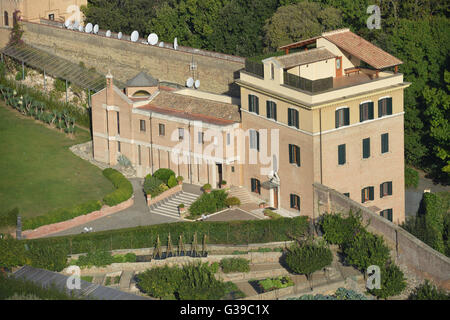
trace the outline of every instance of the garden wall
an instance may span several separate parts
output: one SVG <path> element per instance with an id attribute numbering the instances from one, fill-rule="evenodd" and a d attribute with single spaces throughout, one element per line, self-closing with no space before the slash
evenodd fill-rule
<path id="1" fill-rule="evenodd" d="M 147 195 L 147 205 L 150 206 L 157 203 L 158 202 L 176 194 L 177 193 L 182 191 L 182 184 L 179 184 L 165 191 L 161 194 L 153 198 L 152 199 L 151 195 Z"/>
<path id="2" fill-rule="evenodd" d="M 450 291 L 450 259 L 427 245 L 415 237 L 399 226 L 378 215 L 367 208 L 334 190 L 318 183 L 314 183 L 314 215 L 316 218 L 321 215 L 328 212 L 340 212 L 345 213 L 351 211 L 361 213 L 364 222 L 371 222 L 367 230 L 383 236 L 388 243 L 393 249 L 394 257 L 399 264 L 404 264 L 420 278 L 433 280 L 436 284 Z"/>

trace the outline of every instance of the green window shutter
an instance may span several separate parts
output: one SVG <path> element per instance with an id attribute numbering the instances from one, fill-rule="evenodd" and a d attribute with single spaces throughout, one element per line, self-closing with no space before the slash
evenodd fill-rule
<path id="1" fill-rule="evenodd" d="M 269 118 L 271 117 L 270 108 L 270 103 L 268 100 L 266 103 L 266 117 Z"/>
<path id="2" fill-rule="evenodd" d="M 378 116 L 379 118 L 382 117 L 382 103 L 383 99 L 379 100 L 378 101 Z"/>
<path id="3" fill-rule="evenodd" d="M 252 101 L 253 103 L 252 95 L 248 95 L 248 108 L 250 112 L 251 112 L 255 111 L 253 109 L 253 105 Z"/>
<path id="4" fill-rule="evenodd" d="M 393 209 L 388 209 L 388 211 L 387 216 L 388 220 L 392 222 L 393 218 Z"/>
<path id="5" fill-rule="evenodd" d="M 380 198 L 383 198 L 383 184 L 384 183 L 380 184 Z"/>
<path id="6" fill-rule="evenodd" d="M 338 146 L 338 164 L 341 165 L 346 163 L 346 145 L 344 144 Z"/>
<path id="7" fill-rule="evenodd" d="M 370 138 L 365 138 L 367 139 L 363 139 L 363 158 L 369 158 L 370 156 Z"/>
<path id="8" fill-rule="evenodd" d="M 339 126 L 339 110 L 336 110 L 335 113 L 335 128 L 338 128 Z"/>
<path id="9" fill-rule="evenodd" d="M 277 120 L 277 106 L 274 102 L 272 105 L 272 113 L 273 111 L 272 118 L 275 120 Z"/>
<path id="10" fill-rule="evenodd" d="M 293 198 L 293 194 L 290 194 L 290 208 L 293 208 L 294 206 Z"/>
<path id="11" fill-rule="evenodd" d="M 293 145 L 289 144 L 289 162 L 292 163 L 293 163 L 293 157 L 292 146 Z"/>
<path id="12" fill-rule="evenodd" d="M 387 113 L 388 115 L 392 115 L 392 96 L 391 98 L 387 98 Z"/>
<path id="13" fill-rule="evenodd" d="M 257 114 L 259 114 L 259 98 L 256 96 L 254 96 L 254 101 L 255 111 L 253 111 Z"/>
<path id="14" fill-rule="evenodd" d="M 256 131 L 256 142 L 257 146 L 256 144 L 256 148 L 259 152 L 260 148 L 260 142 L 259 135 L 259 131 Z"/>
<path id="15" fill-rule="evenodd" d="M 392 195 L 392 182 L 393 181 L 387 183 L 388 190 L 387 191 L 388 195 Z"/>
<path id="16" fill-rule="evenodd" d="M 295 147 L 297 152 L 296 153 L 296 163 L 299 167 L 300 165 L 300 147 L 296 146 Z"/>
<path id="17" fill-rule="evenodd" d="M 368 111 L 368 118 L 370 119 L 374 119 L 374 104 L 373 102 L 369 102 L 368 105 L 369 110 Z"/>
<path id="18" fill-rule="evenodd" d="M 364 203 L 365 201 L 365 189 L 364 187 L 361 191 L 361 202 Z"/>
<path id="19" fill-rule="evenodd" d="M 386 133 L 381 135 L 381 152 L 384 153 L 389 151 L 389 137 L 388 133 Z"/>
<path id="20" fill-rule="evenodd" d="M 349 125 L 349 108 L 345 108 L 344 111 L 344 123 L 345 125 Z"/>
<path id="21" fill-rule="evenodd" d="M 299 128 L 299 111 L 295 110 L 295 124 L 296 128 Z"/>
<path id="22" fill-rule="evenodd" d="M 374 187 L 369 187 L 369 200 L 374 200 Z"/>
<path id="23" fill-rule="evenodd" d="M 288 125 L 291 126 L 292 126 L 292 109 L 288 108 Z"/>
<path id="24" fill-rule="evenodd" d="M 359 107 L 360 111 L 360 122 L 364 121 L 363 120 L 363 106 L 362 103 Z"/>

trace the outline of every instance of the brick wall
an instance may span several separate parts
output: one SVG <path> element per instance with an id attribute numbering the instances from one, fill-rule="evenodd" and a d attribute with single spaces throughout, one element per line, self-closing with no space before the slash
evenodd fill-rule
<path id="1" fill-rule="evenodd" d="M 387 243 L 392 249 L 393 258 L 399 263 L 405 265 L 420 278 L 433 280 L 436 284 L 446 289 L 450 289 L 450 258 L 449 258 L 433 249 L 397 225 L 396 225 L 336 191 L 320 184 L 314 183 L 314 212 L 316 217 L 327 212 L 341 212 L 345 214 L 350 210 L 361 213 L 364 222 L 370 222 L 368 229 L 370 231 L 383 236 Z"/>

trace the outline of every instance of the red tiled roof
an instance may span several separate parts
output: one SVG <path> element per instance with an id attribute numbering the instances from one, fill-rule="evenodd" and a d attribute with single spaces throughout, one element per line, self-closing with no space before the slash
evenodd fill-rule
<path id="1" fill-rule="evenodd" d="M 346 32 L 324 33 L 322 37 L 333 43 L 340 48 L 370 65 L 376 69 L 383 69 L 404 63 L 402 61 L 393 56 L 359 36 L 350 31 L 344 31 Z"/>

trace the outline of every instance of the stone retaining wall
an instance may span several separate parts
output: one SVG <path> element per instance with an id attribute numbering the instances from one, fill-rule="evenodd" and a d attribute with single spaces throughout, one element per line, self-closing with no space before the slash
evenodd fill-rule
<path id="1" fill-rule="evenodd" d="M 88 214 L 76 217 L 70 220 L 65 221 L 47 225 L 43 226 L 33 230 L 26 230 L 22 232 L 22 236 L 28 239 L 33 239 L 43 237 L 55 233 L 60 232 L 73 227 L 84 224 L 117 212 L 121 211 L 130 207 L 134 204 L 134 195 L 131 198 L 115 206 L 111 207 L 104 205 L 100 210 L 92 212 Z"/>
<path id="2" fill-rule="evenodd" d="M 450 291 L 450 258 L 438 252 L 415 237 L 399 226 L 373 212 L 367 208 L 334 190 L 318 183 L 314 183 L 314 215 L 317 217 L 327 212 L 339 212 L 346 213 L 352 210 L 352 212 L 360 212 L 365 223 L 370 222 L 368 230 L 382 236 L 393 250 L 393 257 L 399 264 L 403 264 L 417 275 L 421 280 L 428 279 L 433 281 L 438 285 Z"/>
<path id="3" fill-rule="evenodd" d="M 165 191 L 157 196 L 152 198 L 151 195 L 147 195 L 146 200 L 147 198 L 147 205 L 150 206 L 157 203 L 158 202 L 176 194 L 177 193 L 182 191 L 182 184 L 179 184 Z"/>

